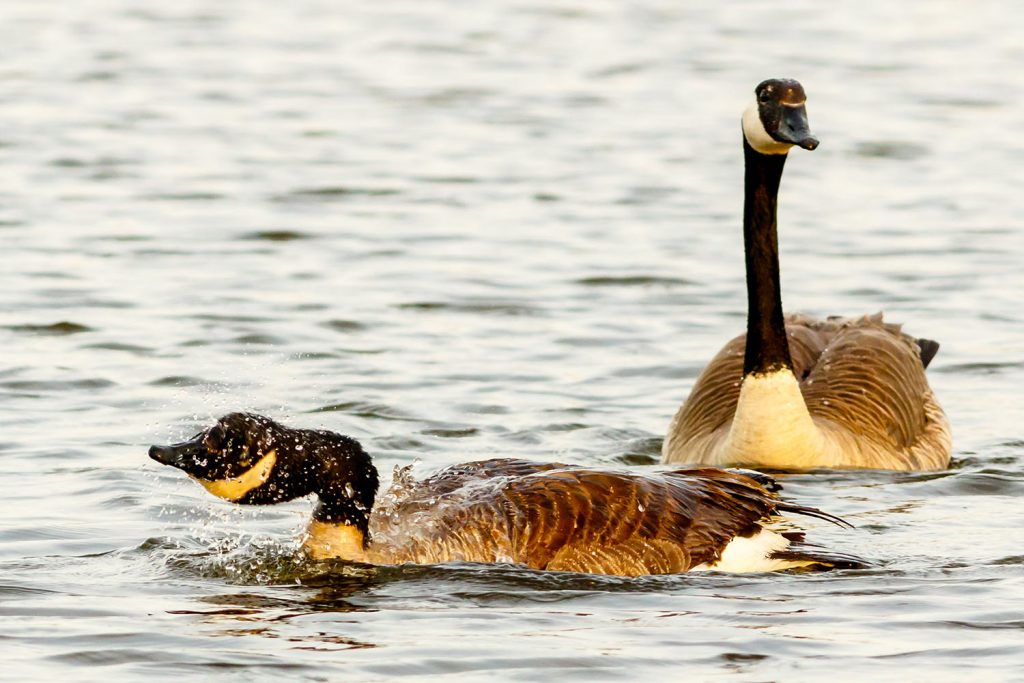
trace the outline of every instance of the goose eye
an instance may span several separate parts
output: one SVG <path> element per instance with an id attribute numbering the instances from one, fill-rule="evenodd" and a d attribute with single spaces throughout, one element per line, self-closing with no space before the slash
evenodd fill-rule
<path id="1" fill-rule="evenodd" d="M 770 99 L 770 94 L 767 89 L 762 91 L 759 95 L 759 101 L 762 103 L 767 103 Z"/>

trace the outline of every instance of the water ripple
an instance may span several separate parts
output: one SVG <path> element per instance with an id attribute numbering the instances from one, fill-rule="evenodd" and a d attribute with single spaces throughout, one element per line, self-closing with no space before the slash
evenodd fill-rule
<path id="1" fill-rule="evenodd" d="M 0 429 L 3 464 L 0 623 L 7 676 L 22 681 L 104 676 L 113 683 L 156 677 L 339 680 L 461 676 L 468 679 L 664 680 L 678 669 L 693 679 L 806 680 L 827 678 L 1010 680 L 1024 667 L 1020 639 L 1024 346 L 1020 106 L 1024 78 L 1013 10 L 966 3 L 860 3 L 855 10 L 822 3 L 633 2 L 398 3 L 65 3 L 1 2 L 0 213 L 4 266 L 0 271 Z M 871 569 L 814 574 L 594 577 L 482 565 L 381 567 L 305 562 L 296 550 L 313 501 L 266 507 L 235 506 L 148 460 L 147 445 L 181 440 L 230 410 L 259 410 L 299 427 L 338 429 L 362 440 L 384 474 L 417 461 L 417 475 L 480 457 L 522 457 L 606 467 L 656 467 L 666 425 L 706 363 L 745 323 L 739 113 L 757 80 L 791 74 L 804 81 L 820 150 L 790 154 L 779 200 L 783 293 L 787 310 L 826 315 L 877 311 L 943 344 L 928 375 L 954 426 L 955 458 L 948 471 L 921 473 L 827 471 L 780 475 L 786 496 L 850 519 L 852 531 L 807 522 L 818 543 L 877 560 Z"/>

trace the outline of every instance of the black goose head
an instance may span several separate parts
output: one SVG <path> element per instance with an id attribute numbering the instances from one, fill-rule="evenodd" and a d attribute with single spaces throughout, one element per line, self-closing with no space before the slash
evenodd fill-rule
<path id="1" fill-rule="evenodd" d="M 212 494 L 233 502 L 246 503 L 278 502 L 285 499 L 273 480 L 282 478 L 283 459 L 278 447 L 279 426 L 267 417 L 245 413 L 231 413 L 221 418 L 212 426 L 186 441 L 168 446 L 153 445 L 149 450 L 150 457 L 158 462 L 180 469 L 198 481 Z"/>
<path id="2" fill-rule="evenodd" d="M 324 430 L 291 429 L 263 416 L 247 413 L 231 413 L 219 419 L 213 426 L 184 442 L 167 446 L 154 445 L 149 450 L 149 456 L 158 462 L 181 469 L 214 495 L 239 504 L 273 504 L 315 493 L 321 498 L 316 515 L 324 520 L 352 519 L 365 525 L 365 518 L 371 509 L 378 486 L 378 476 L 370 458 L 355 439 Z"/>
<path id="3" fill-rule="evenodd" d="M 820 143 L 810 132 L 805 105 L 806 95 L 801 84 L 794 79 L 770 79 L 762 82 L 755 88 L 755 103 L 746 110 L 743 117 L 743 127 L 745 138 L 753 149 L 763 154 L 785 154 L 794 145 L 813 151 Z"/>

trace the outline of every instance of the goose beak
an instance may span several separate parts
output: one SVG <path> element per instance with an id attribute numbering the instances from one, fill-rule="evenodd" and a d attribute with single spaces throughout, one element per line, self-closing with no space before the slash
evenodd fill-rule
<path id="1" fill-rule="evenodd" d="M 172 466 L 187 471 L 189 464 L 195 462 L 196 457 L 206 454 L 206 449 L 202 442 L 202 434 L 191 440 L 167 446 L 152 445 L 149 450 L 149 457 L 161 464 Z"/>
<path id="2" fill-rule="evenodd" d="M 805 106 L 801 105 L 783 105 L 780 124 L 773 137 L 779 141 L 795 145 L 807 150 L 813 150 L 819 145 L 819 141 L 811 134 Z"/>

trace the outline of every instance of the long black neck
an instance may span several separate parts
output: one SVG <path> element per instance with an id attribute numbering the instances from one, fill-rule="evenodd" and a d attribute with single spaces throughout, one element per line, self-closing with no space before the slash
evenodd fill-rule
<path id="1" fill-rule="evenodd" d="M 744 137 L 745 174 L 744 235 L 748 300 L 748 314 L 744 374 L 763 373 L 792 366 L 786 335 L 781 299 L 777 234 L 777 194 L 787 154 L 764 155 L 754 150 Z"/>

